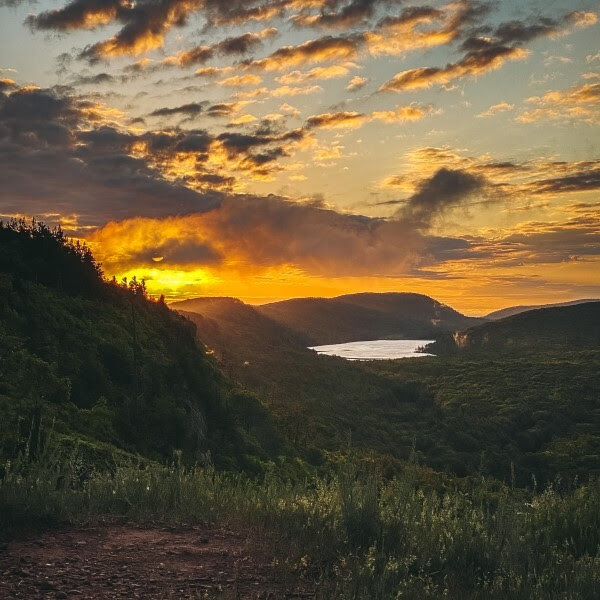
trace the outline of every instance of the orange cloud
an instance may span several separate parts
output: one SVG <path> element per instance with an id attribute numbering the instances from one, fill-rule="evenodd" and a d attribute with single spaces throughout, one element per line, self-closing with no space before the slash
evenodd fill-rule
<path id="1" fill-rule="evenodd" d="M 479 118 L 484 118 L 491 117 L 499 113 L 510 111 L 514 110 L 514 105 L 510 104 L 506 102 L 501 102 L 491 106 L 486 110 L 476 116 Z"/>
<path id="2" fill-rule="evenodd" d="M 600 122 L 600 82 L 594 83 L 575 84 L 566 90 L 548 92 L 542 96 L 528 98 L 526 102 L 536 107 L 531 110 L 524 111 L 516 119 L 522 123 L 531 123 L 544 120 L 560 121 L 573 120 L 595 124 Z"/>
<path id="3" fill-rule="evenodd" d="M 262 81 L 262 77 L 252 74 L 243 74 L 245 75 L 233 76 L 223 80 L 219 81 L 219 85 L 227 87 L 241 87 L 251 85 L 259 85 Z"/>
<path id="4" fill-rule="evenodd" d="M 345 37 L 334 37 L 328 36 L 311 40 L 295 46 L 283 46 L 265 58 L 251 61 L 247 63 L 245 67 L 271 71 L 281 70 L 310 63 L 338 60 L 350 60 L 356 57 L 363 40 L 362 36 L 357 34 Z"/>
<path id="5" fill-rule="evenodd" d="M 294 84 L 314 80 L 324 80 L 338 78 L 348 75 L 349 70 L 346 66 L 340 65 L 332 65 L 325 67 L 315 67 L 307 72 L 303 72 L 296 70 L 281 76 L 277 78 L 277 81 L 283 84 Z"/>
<path id="6" fill-rule="evenodd" d="M 325 129 L 336 129 L 359 128 L 370 119 L 367 115 L 355 112 L 338 112 L 336 113 L 325 113 L 309 117 L 306 122 L 309 127 L 315 127 Z"/>
<path id="7" fill-rule="evenodd" d="M 276 97 L 290 97 L 294 96 L 315 94 L 323 91 L 323 88 L 317 85 L 309 86 L 293 86 L 283 85 L 269 92 L 271 96 Z"/>
<path id="8" fill-rule="evenodd" d="M 436 67 L 424 67 L 400 72 L 380 87 L 380 91 L 393 91 L 398 92 L 428 88 L 434 85 L 446 84 L 456 79 L 467 77 L 476 77 L 499 68 L 508 60 L 522 60 L 528 56 L 529 52 L 522 48 L 499 46 L 489 51 L 484 51 L 469 53 L 460 61 L 442 68 Z"/>
<path id="9" fill-rule="evenodd" d="M 306 122 L 308 127 L 327 129 L 353 129 L 358 128 L 368 122 L 379 120 L 389 123 L 421 120 L 431 111 L 431 107 L 421 107 L 420 106 L 398 106 L 395 110 L 385 111 L 378 111 L 368 114 L 353 112 L 347 112 L 325 113 L 309 117 Z"/>
<path id="10" fill-rule="evenodd" d="M 365 86 L 368 82 L 368 78 L 358 76 L 354 76 L 349 82 L 346 88 L 347 91 L 353 92 L 357 91 Z"/>

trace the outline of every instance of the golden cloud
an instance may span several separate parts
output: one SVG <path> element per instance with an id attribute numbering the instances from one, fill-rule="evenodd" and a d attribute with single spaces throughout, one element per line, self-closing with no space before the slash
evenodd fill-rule
<path id="1" fill-rule="evenodd" d="M 536 107 L 531 110 L 527 110 L 518 115 L 517 120 L 522 123 L 531 123 L 543 120 L 563 121 L 568 120 L 581 121 L 594 124 L 600 123 L 600 82 L 594 83 L 575 84 L 566 90 L 559 91 L 557 90 L 548 92 L 542 96 L 528 98 L 526 102 Z"/>

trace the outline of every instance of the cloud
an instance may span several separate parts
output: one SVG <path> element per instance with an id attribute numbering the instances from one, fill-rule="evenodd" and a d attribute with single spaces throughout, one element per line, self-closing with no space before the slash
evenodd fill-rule
<path id="1" fill-rule="evenodd" d="M 442 5 L 439 9 L 426 6 L 410 6 L 406 8 L 397 16 L 388 16 L 380 20 L 375 30 L 367 32 L 365 36 L 369 52 L 373 55 L 401 55 L 417 49 L 425 49 L 451 43 L 463 37 L 471 28 L 480 23 L 481 19 L 489 12 L 489 5 L 474 1 L 463 0 Z"/>
<path id="2" fill-rule="evenodd" d="M 600 181 L 600 161 L 594 160 L 569 162 L 565 161 L 531 161 L 519 162 L 495 160 L 488 155 L 476 156 L 466 156 L 449 148 L 424 147 L 413 150 L 406 155 L 404 172 L 384 178 L 379 185 L 379 189 L 401 190 L 409 194 L 405 199 L 394 199 L 379 201 L 379 205 L 395 205 L 408 206 L 411 198 L 418 194 L 442 169 L 454 172 L 466 173 L 485 183 L 480 192 L 481 199 L 470 198 L 468 202 L 458 203 L 467 206 L 481 204 L 502 203 L 508 213 L 523 211 L 551 209 L 550 203 L 560 199 L 564 200 L 568 194 L 592 193 L 599 189 Z"/>
<path id="3" fill-rule="evenodd" d="M 166 107 L 160 108 L 153 111 L 148 116 L 159 117 L 166 117 L 176 115 L 185 115 L 189 117 L 195 117 L 203 112 L 205 103 L 190 103 L 173 108 Z"/>
<path id="4" fill-rule="evenodd" d="M 11 89 L 16 87 L 16 85 L 15 81 L 9 78 L 0 78 L 0 93 Z"/>
<path id="5" fill-rule="evenodd" d="M 71 81 L 71 85 L 75 86 L 86 85 L 97 85 L 114 83 L 117 79 L 116 77 L 108 73 L 100 73 L 92 75 L 78 75 L 74 77 Z"/>
<path id="6" fill-rule="evenodd" d="M 62 8 L 46 11 L 36 15 L 30 15 L 26 21 L 32 29 L 45 30 L 68 31 L 78 29 L 91 29 L 117 21 L 122 24 L 122 28 L 111 38 L 87 47 L 80 56 L 93 62 L 99 59 L 125 55 L 137 55 L 163 46 L 165 34 L 174 27 L 180 28 L 187 24 L 189 16 L 201 6 L 201 0 L 170 0 L 130 2 L 126 0 L 73 0 Z"/>
<path id="7" fill-rule="evenodd" d="M 453 170 L 443 167 L 436 172 L 433 176 L 420 182 L 415 193 L 407 200 L 403 207 L 399 209 L 396 215 L 400 220 L 410 223 L 418 230 L 428 230 L 435 218 L 448 209 L 458 205 L 478 194 L 482 195 L 485 191 L 487 186 L 487 180 L 481 175 L 476 175 L 464 170 Z"/>
<path id="8" fill-rule="evenodd" d="M 248 274 L 255 273 L 274 267 L 292 266 L 312 275 L 337 277 L 347 275 L 401 274 L 410 266 L 423 242 L 421 235 L 410 231 L 403 223 L 340 213 L 310 204 L 293 202 L 274 196 L 264 197 L 238 196 L 226 198 L 217 209 L 200 214 L 162 219 L 132 219 L 120 222 L 109 223 L 89 236 L 89 240 L 97 247 L 101 260 L 111 270 L 122 270 L 140 265 L 140 257 L 146 257 L 145 263 L 149 265 L 151 255 L 162 254 L 162 248 L 180 245 L 189 253 L 184 262 L 202 266 L 208 266 L 201 258 L 209 247 L 212 256 L 222 257 L 223 267 L 236 264 Z M 169 265 L 169 261 L 161 261 L 160 268 L 182 267 L 181 262 Z M 198 255 L 193 251 L 198 247 Z"/>
<path id="9" fill-rule="evenodd" d="M 600 161 L 596 162 L 591 162 L 581 165 L 582 169 L 574 172 L 569 172 L 560 176 L 540 179 L 530 183 L 526 186 L 527 192 L 543 195 L 549 194 L 554 195 L 562 195 L 566 193 L 585 192 L 600 190 Z M 559 168 L 559 163 L 554 165 Z"/>
<path id="10" fill-rule="evenodd" d="M 159 68 L 172 66 L 185 67 L 199 64 L 203 64 L 218 56 L 242 56 L 261 47 L 264 41 L 277 35 L 278 32 L 276 28 L 266 28 L 259 32 L 255 33 L 247 33 L 237 36 L 229 37 L 210 45 L 200 45 L 195 47 L 164 58 L 154 68 Z"/>
<path id="11" fill-rule="evenodd" d="M 522 123 L 531 123 L 541 121 L 580 121 L 594 124 L 600 122 L 600 82 L 594 83 L 575 84 L 566 90 L 549 91 L 542 96 L 529 97 L 526 102 L 535 107 L 530 110 L 526 110 L 517 115 L 517 120 Z"/>
<path id="12" fill-rule="evenodd" d="M 225 25 L 231 26 L 242 25 L 250 21 L 267 21 L 282 16 L 288 7 L 294 4 L 296 0 L 229 0 L 225 2 L 222 0 L 205 0 L 204 5 L 204 15 L 207 19 L 207 29 L 214 26 Z"/>
<path id="13" fill-rule="evenodd" d="M 245 177 L 265 179 L 284 168 L 279 161 L 293 154 L 297 146 L 310 136 L 303 129 L 270 131 L 263 125 L 254 133 L 227 132 L 216 135 L 202 129 L 182 129 L 174 127 L 160 131 L 129 129 L 124 115 L 86 97 L 73 95 L 67 90 L 40 89 L 28 87 L 0 94 L 0 173 L 3 210 L 6 214 L 44 215 L 50 205 L 57 214 L 76 215 L 79 223 L 89 225 L 111 218 L 123 218 L 136 215 L 160 216 L 171 213 L 197 212 L 219 201 L 219 197 L 207 191 L 240 188 L 234 173 L 243 172 Z M 220 103 L 203 109 L 204 103 L 190 103 L 182 105 L 155 109 L 150 116 L 157 117 L 182 116 L 192 118 L 202 113 L 214 116 L 230 116 L 242 107 L 243 103 Z"/>
<path id="14" fill-rule="evenodd" d="M 219 199 L 208 195 L 202 196 L 190 189 L 168 179 L 144 157 L 136 154 L 135 145 L 152 143 L 149 138 L 138 136 L 118 126 L 119 114 L 86 98 L 70 96 L 53 91 L 35 88 L 21 88 L 8 95 L 0 95 L 0 170 L 2 209 L 5 214 L 44 215 L 50 211 L 63 216 L 73 215 L 80 226 L 92 225 L 113 218 L 125 218 L 143 212 L 158 217 L 174 212 L 196 212 L 213 206 Z M 160 152 L 160 143 L 155 139 L 156 151 Z"/>
<path id="15" fill-rule="evenodd" d="M 355 112 L 339 112 L 335 113 L 325 113 L 309 117 L 306 122 L 308 127 L 313 127 L 327 129 L 350 128 L 357 128 L 362 126 L 362 125 L 369 120 L 367 115 Z"/>
<path id="16" fill-rule="evenodd" d="M 317 14 L 299 14 L 292 16 L 291 20 L 297 27 L 307 27 L 332 29 L 347 28 L 362 24 L 375 15 L 376 9 L 381 5 L 388 7 L 395 5 L 400 4 L 402 0 L 351 0 L 347 3 L 337 2 L 328 2 L 316 3 L 320 10 Z"/>
<path id="17" fill-rule="evenodd" d="M 277 98 L 282 97 L 290 97 L 302 95 L 307 95 L 316 94 L 322 92 L 324 89 L 317 85 L 307 86 L 291 86 L 285 85 L 274 89 L 269 92 L 270 95 Z"/>
<path id="18" fill-rule="evenodd" d="M 235 102 L 223 102 L 214 104 L 208 107 L 206 111 L 207 116 L 218 118 L 221 117 L 226 117 L 231 115 L 239 110 L 242 104 Z"/>
<path id="19" fill-rule="evenodd" d="M 510 111 L 514 110 L 514 105 L 510 104 L 506 102 L 501 102 L 491 106 L 486 110 L 476 115 L 479 118 L 486 118 L 494 116 L 499 113 Z"/>
<path id="20" fill-rule="evenodd" d="M 547 37 L 566 32 L 565 26 L 576 23 L 580 26 L 591 25 L 592 17 L 573 16 L 573 13 L 566 15 L 559 21 L 541 16 L 529 21 L 508 21 L 500 24 L 494 29 L 487 27 L 471 30 L 465 29 L 465 24 L 473 25 L 488 9 L 483 5 L 472 3 L 463 3 L 458 5 L 461 9 L 450 19 L 450 23 L 435 33 L 440 34 L 445 32 L 449 38 L 442 41 L 445 43 L 463 37 L 460 47 L 465 52 L 461 59 L 442 67 L 423 67 L 402 71 L 380 86 L 379 91 L 393 91 L 398 92 L 428 88 L 434 85 L 446 85 L 457 79 L 479 76 L 502 67 L 507 61 L 524 59 L 530 54 L 522 45 L 541 37 Z"/>
<path id="21" fill-rule="evenodd" d="M 242 87 L 250 85 L 258 85 L 262 82 L 262 78 L 256 75 L 252 74 L 243 74 L 245 75 L 233 76 L 225 79 L 218 82 L 220 86 L 229 87 Z"/>
<path id="22" fill-rule="evenodd" d="M 442 68 L 436 67 L 425 67 L 404 71 L 397 74 L 390 80 L 380 86 L 379 91 L 391 91 L 400 92 L 409 90 L 422 89 L 437 85 L 447 84 L 454 80 L 468 76 L 475 77 L 499 68 L 508 60 L 521 60 L 528 56 L 528 52 L 521 48 L 515 48 L 503 46 L 496 46 L 491 48 L 467 53 L 459 62 L 449 64 Z"/>
<path id="23" fill-rule="evenodd" d="M 333 65 L 325 67 L 316 67 L 306 72 L 302 72 L 298 70 L 293 71 L 276 78 L 277 81 L 283 84 L 293 84 L 316 80 L 325 80 L 343 77 L 349 74 L 349 67 L 342 65 Z"/>
<path id="24" fill-rule="evenodd" d="M 368 78 L 358 76 L 354 76 L 349 82 L 346 88 L 347 91 L 354 92 L 359 90 L 363 88 L 368 82 Z"/>
<path id="25" fill-rule="evenodd" d="M 574 11 L 565 16 L 565 20 L 572 24 L 576 27 L 581 28 L 592 26 L 596 24 L 598 20 L 598 17 L 596 13 L 589 11 Z"/>
<path id="26" fill-rule="evenodd" d="M 301 44 L 293 46 L 282 46 L 265 58 L 245 62 L 246 68 L 273 71 L 281 70 L 310 63 L 338 60 L 350 60 L 355 58 L 364 40 L 362 34 L 351 34 L 353 35 L 335 37 L 327 36 L 307 41 Z"/>
<path id="27" fill-rule="evenodd" d="M 415 121 L 423 119 L 433 109 L 430 107 L 421 107 L 414 105 L 409 106 L 398 106 L 395 110 L 385 111 L 376 111 L 372 113 L 345 112 L 325 113 L 309 117 L 306 122 L 307 127 L 311 128 L 332 129 L 353 129 L 358 128 L 368 122 L 378 120 L 390 123 L 396 122 Z"/>

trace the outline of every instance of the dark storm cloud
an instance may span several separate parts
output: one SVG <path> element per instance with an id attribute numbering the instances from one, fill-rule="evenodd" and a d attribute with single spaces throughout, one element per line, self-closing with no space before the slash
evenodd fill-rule
<path id="1" fill-rule="evenodd" d="M 118 219 L 140 214 L 152 216 L 198 212 L 214 205 L 221 198 L 205 190 L 226 190 L 233 187 L 235 179 L 228 169 L 265 177 L 280 169 L 279 159 L 287 157 L 293 144 L 303 139 L 305 133 L 302 129 L 273 131 L 259 128 L 255 133 L 238 133 L 230 131 L 216 136 L 203 129 L 184 129 L 174 127 L 159 131 L 140 132 L 127 129 L 113 121 L 119 114 L 85 97 L 75 96 L 70 88 L 51 89 L 21 88 L 9 94 L 0 94 L 0 179 L 3 183 L 2 194 L 3 214 L 40 214 L 52 206 L 52 213 L 78 215 L 82 223 L 101 222 L 109 217 Z M 199 103 L 155 110 L 155 116 L 196 115 L 201 108 Z M 223 163 L 218 168 L 208 162 L 211 152 L 221 152 Z M 172 169 L 183 156 L 187 160 L 185 172 L 171 173 Z"/>
<path id="2" fill-rule="evenodd" d="M 25 88 L 16 91 L 8 96 L 0 95 L 0 173 L 2 210 L 4 214 L 42 214 L 50 212 L 66 215 L 77 214 L 81 224 L 97 224 L 111 218 L 124 218 L 142 213 L 158 217 L 170 214 L 197 212 L 214 207 L 219 200 L 218 196 L 199 193 L 166 179 L 147 159 L 130 155 L 133 144 L 146 139 L 132 133 L 119 130 L 109 123 L 102 107 L 84 98 L 65 95 L 52 90 Z M 184 141 L 187 134 L 181 134 L 180 139 L 170 141 L 173 147 Z"/>
<path id="3" fill-rule="evenodd" d="M 476 194 L 484 191 L 487 185 L 485 178 L 480 175 L 475 175 L 464 170 L 454 170 L 446 168 L 441 168 L 431 177 L 420 182 L 415 193 L 408 199 L 406 203 L 397 213 L 397 217 L 401 220 L 412 224 L 419 230 L 427 230 L 434 219 L 448 209 L 459 205 Z"/>

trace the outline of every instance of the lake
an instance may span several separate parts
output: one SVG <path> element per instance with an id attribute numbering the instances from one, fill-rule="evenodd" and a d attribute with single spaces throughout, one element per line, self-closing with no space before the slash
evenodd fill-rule
<path id="1" fill-rule="evenodd" d="M 315 351 L 320 354 L 343 357 L 348 360 L 385 360 L 403 358 L 410 358 L 432 356 L 431 354 L 415 352 L 421 347 L 433 342 L 433 340 L 374 340 L 372 341 L 361 341 L 338 344 L 326 345 L 311 347 Z"/>

